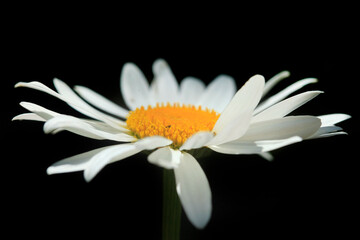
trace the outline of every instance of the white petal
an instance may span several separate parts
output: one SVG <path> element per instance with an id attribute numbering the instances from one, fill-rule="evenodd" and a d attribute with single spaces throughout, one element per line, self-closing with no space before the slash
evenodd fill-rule
<path id="1" fill-rule="evenodd" d="M 306 139 L 312 139 L 323 138 L 335 136 L 340 135 L 347 135 L 349 134 L 343 131 L 337 131 L 339 132 L 324 133 L 320 135 L 316 134 L 315 134 L 312 136 Z"/>
<path id="2" fill-rule="evenodd" d="M 111 146 L 106 146 L 108 147 L 104 147 L 93 150 L 64 159 L 54 163 L 47 169 L 47 174 L 51 174 L 66 173 L 70 172 L 81 171 L 85 169 L 89 161 L 93 156 L 102 151 L 108 148 L 113 147 Z"/>
<path id="3" fill-rule="evenodd" d="M 183 79 L 180 85 L 180 103 L 196 105 L 198 100 L 201 96 L 203 93 L 205 89 L 205 87 L 204 83 L 200 80 L 196 78 L 192 77 L 188 77 L 184 79 Z"/>
<path id="4" fill-rule="evenodd" d="M 295 136 L 285 139 L 275 140 L 271 140 L 251 142 L 241 141 L 235 141 L 215 146 L 210 146 L 208 147 L 214 151 L 225 154 L 260 154 L 280 148 L 294 143 L 302 141 L 302 138 L 298 137 L 299 136 Z M 270 160 L 272 158 L 264 154 L 264 157 L 269 157 Z"/>
<path id="5" fill-rule="evenodd" d="M 213 80 L 207 87 L 202 95 L 198 101 L 196 105 L 199 105 L 205 108 L 213 109 L 218 112 L 221 113 L 229 103 L 234 96 L 236 91 L 236 85 L 234 80 L 232 77 L 225 75 L 220 75 Z"/>
<path id="6" fill-rule="evenodd" d="M 42 122 L 47 121 L 45 119 L 34 113 L 23 113 L 25 114 L 20 114 L 14 117 L 13 117 L 12 121 L 17 120 L 27 120 L 40 121 Z"/>
<path id="7" fill-rule="evenodd" d="M 266 160 L 269 161 L 270 161 L 270 162 L 274 160 L 274 158 L 272 154 L 268 152 L 264 152 L 257 154 Z"/>
<path id="8" fill-rule="evenodd" d="M 270 120 L 251 124 L 247 132 L 239 139 L 236 141 L 252 141 L 269 140 L 286 139 L 294 136 L 298 136 L 304 139 L 312 135 L 320 128 L 321 122 L 318 118 L 311 116 L 291 116 L 283 118 Z"/>
<path id="9" fill-rule="evenodd" d="M 320 129 L 311 136 L 306 139 L 314 139 L 324 137 L 326 137 L 333 136 L 329 134 L 333 134 L 337 132 L 341 132 L 342 128 L 337 126 L 322 126 Z M 344 132 L 340 133 L 343 134 L 344 134 Z"/>
<path id="10" fill-rule="evenodd" d="M 116 160 L 122 160 L 139 152 L 141 151 L 137 149 L 134 144 L 120 144 L 122 145 L 118 145 L 110 147 L 100 152 L 92 157 L 87 164 L 87 165 L 84 171 L 84 177 L 87 182 L 91 181 L 98 173 L 102 169 L 108 164 Z"/>
<path id="11" fill-rule="evenodd" d="M 298 136 L 294 136 L 286 139 L 277 140 L 261 141 L 256 142 L 257 145 L 261 147 L 263 152 L 273 151 L 273 150 L 287 146 L 291 144 L 297 143 L 302 141 L 302 138 Z"/>
<path id="12" fill-rule="evenodd" d="M 174 168 L 178 195 L 182 204 L 184 211 L 188 218 L 191 223 L 197 228 L 201 229 L 205 227 L 210 219 L 212 210 L 212 206 L 211 193 L 210 186 L 205 174 L 195 158 L 187 153 L 183 153 L 181 158 L 181 162 L 178 168 Z"/>
<path id="13" fill-rule="evenodd" d="M 215 145 L 207 146 L 211 149 L 216 152 L 222 153 L 225 154 L 258 154 L 262 152 L 262 148 L 259 146 L 254 142 L 237 142 L 231 141 L 233 142 L 229 142 L 219 145 Z"/>
<path id="14" fill-rule="evenodd" d="M 214 136 L 212 132 L 199 132 L 193 135 L 185 141 L 183 145 L 181 146 L 179 150 L 181 151 L 184 150 L 188 150 L 200 148 L 206 145 L 207 145 Z"/>
<path id="15" fill-rule="evenodd" d="M 62 96 L 53 90 L 49 88 L 43 84 L 39 82 L 35 81 L 31 82 L 27 82 L 29 83 L 24 82 L 20 82 L 15 85 L 15 88 L 20 87 L 25 87 L 34 89 L 40 91 L 44 92 L 51 95 L 64 101 L 66 101 Z"/>
<path id="16" fill-rule="evenodd" d="M 60 131 L 66 130 L 86 137 L 97 139 L 104 139 L 117 141 L 124 142 L 130 142 L 136 140 L 134 137 L 122 132 L 116 133 L 111 133 L 104 131 L 98 130 L 88 123 L 80 119 L 71 116 L 65 115 L 61 115 L 54 117 L 47 121 L 44 125 L 44 133 L 56 133 Z"/>
<path id="17" fill-rule="evenodd" d="M 137 148 L 145 150 L 151 150 L 156 148 L 160 146 L 166 146 L 172 144 L 172 141 L 164 137 L 158 136 L 153 136 L 151 137 L 146 137 L 134 143 Z"/>
<path id="18" fill-rule="evenodd" d="M 17 87 L 26 87 L 38 90 L 49 94 L 67 103 L 72 107 L 82 113 L 86 115 L 105 122 L 111 126 L 115 128 L 124 130 L 124 128 L 120 125 L 124 125 L 124 122 L 111 117 L 96 110 L 86 103 L 74 93 L 72 91 L 67 85 L 58 79 L 54 79 L 54 83 L 60 91 L 59 92 L 64 94 L 60 94 L 54 91 L 43 84 L 39 82 L 30 82 L 28 83 L 20 82 L 14 86 Z"/>
<path id="19" fill-rule="evenodd" d="M 126 63 L 122 69 L 121 78 L 121 92 L 126 104 L 131 110 L 135 110 L 138 107 L 142 106 L 146 107 L 150 104 L 149 97 L 149 84 L 141 70 L 133 63 Z"/>
<path id="20" fill-rule="evenodd" d="M 126 118 L 129 112 L 129 111 L 112 102 L 106 98 L 92 90 L 86 87 L 82 86 L 75 86 L 75 88 L 74 88 L 79 95 L 87 101 L 98 108 L 108 112 L 119 117 Z"/>
<path id="21" fill-rule="evenodd" d="M 321 127 L 333 126 L 334 125 L 338 123 L 346 120 L 350 118 L 351 118 L 351 116 L 346 114 L 342 114 L 338 113 L 340 114 L 331 114 L 319 116 L 318 115 L 318 119 L 319 117 L 322 123 Z"/>
<path id="22" fill-rule="evenodd" d="M 309 91 L 294 96 L 284 100 L 272 106 L 261 112 L 252 118 L 251 123 L 252 123 L 269 120 L 283 117 L 290 113 L 301 106 L 317 96 L 321 93 L 323 92 L 319 91 Z"/>
<path id="23" fill-rule="evenodd" d="M 54 117 L 60 116 L 64 116 L 63 115 L 45 108 L 36 104 L 27 102 L 21 102 L 20 104 L 21 106 L 37 115 L 39 119 L 48 120 Z M 126 133 L 130 131 L 126 129 L 123 130 L 114 128 L 105 123 L 99 121 L 86 119 L 81 119 L 81 121 L 83 121 L 89 124 L 95 128 L 99 130 L 111 133 L 117 133 L 122 132 Z"/>
<path id="24" fill-rule="evenodd" d="M 179 87 L 177 81 L 168 64 L 164 59 L 158 59 L 154 62 L 153 67 L 154 81 L 152 90 L 153 92 L 152 96 L 154 97 L 156 102 L 163 103 L 173 103 L 179 101 Z"/>
<path id="25" fill-rule="evenodd" d="M 243 87 L 239 90 L 220 116 L 214 127 L 212 131 L 217 135 L 213 139 L 208 145 L 217 145 L 237 139 L 241 137 L 246 131 L 249 126 L 251 118 L 252 118 L 253 112 L 261 97 L 264 85 L 264 80 L 263 76 L 259 75 L 255 75 L 247 81 Z"/>
<path id="26" fill-rule="evenodd" d="M 309 84 L 318 82 L 317 81 L 317 79 L 313 78 L 305 78 L 307 79 L 300 80 L 291 85 L 278 93 L 269 98 L 260 104 L 259 105 L 255 110 L 254 114 L 256 114 L 275 104 L 280 101 L 284 99 L 291 94 L 296 91 Z"/>
<path id="27" fill-rule="evenodd" d="M 263 92 L 263 96 L 264 96 L 277 84 L 284 79 L 289 77 L 290 76 L 290 72 L 288 71 L 283 71 L 277 74 L 267 81 L 266 80 L 265 86 Z"/>
<path id="28" fill-rule="evenodd" d="M 173 149 L 169 147 L 165 147 L 157 150 L 152 153 L 148 156 L 148 161 L 151 163 L 164 168 L 169 169 L 177 168 L 180 164 L 180 160 L 181 152 L 177 150 L 173 150 Z"/>
<path id="29" fill-rule="evenodd" d="M 27 102 L 21 102 L 20 105 L 31 112 L 35 113 L 37 115 L 41 118 L 45 120 L 48 120 L 56 116 L 62 115 L 58 113 L 47 109 L 43 107 L 33 103 Z"/>
<path id="30" fill-rule="evenodd" d="M 66 102 L 72 107 L 78 111 L 88 116 L 99 120 L 105 122 L 111 126 L 115 128 L 124 129 L 125 124 L 126 125 L 124 121 L 119 120 L 97 110 L 88 104 L 77 95 L 67 84 L 60 80 L 56 78 L 53 80 L 55 87 L 62 97 L 65 97 Z"/>
<path id="31" fill-rule="evenodd" d="M 124 159 L 146 149 L 147 150 L 151 150 L 159 147 L 163 147 L 169 144 L 169 142 L 167 139 L 156 136 L 154 137 L 150 137 L 142 139 L 135 143 L 117 145 L 112 147 L 110 147 L 103 151 L 98 153 L 91 158 L 84 172 L 84 176 L 86 181 L 91 181 L 96 175 L 100 170 L 108 164 Z"/>

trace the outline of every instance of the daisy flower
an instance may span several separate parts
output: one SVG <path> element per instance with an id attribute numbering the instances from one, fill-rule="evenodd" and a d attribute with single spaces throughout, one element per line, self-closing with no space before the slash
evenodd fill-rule
<path id="1" fill-rule="evenodd" d="M 44 133 L 55 133 L 66 130 L 88 138 L 112 140 L 119 143 L 85 152 L 56 162 L 47 169 L 48 174 L 83 171 L 85 180 L 90 181 L 108 164 L 119 161 L 145 150 L 153 151 L 148 155 L 148 161 L 166 169 L 173 169 L 175 174 L 176 190 L 185 213 L 192 224 L 199 229 L 204 228 L 210 219 L 212 208 L 211 191 L 207 177 L 196 159 L 188 152 L 193 149 L 206 148 L 225 154 L 258 154 L 269 160 L 273 158 L 270 151 L 304 140 L 346 134 L 336 124 L 351 117 L 345 114 L 332 114 L 320 116 L 287 116 L 291 112 L 322 93 L 321 91 L 308 91 L 289 97 L 293 93 L 306 85 L 317 82 L 315 78 L 307 78 L 296 82 L 271 97 L 265 98 L 268 92 L 280 81 L 289 76 L 289 72 L 284 71 L 265 82 L 264 76 L 258 75 L 252 76 L 237 92 L 234 79 L 227 75 L 219 75 L 207 86 L 197 78 L 189 77 L 183 79 L 179 85 L 168 64 L 162 59 L 157 59 L 153 65 L 154 80 L 150 84 L 137 66 L 132 63 L 124 64 L 121 75 L 121 93 L 129 110 L 114 103 L 92 90 L 83 86 L 75 86 L 73 90 L 61 80 L 54 79 L 55 91 L 39 82 L 19 82 L 15 87 L 26 87 L 45 92 L 63 101 L 90 119 L 85 119 L 59 113 L 30 102 L 23 102 L 19 104 L 30 112 L 16 116 L 13 120 L 32 120 L 44 122 Z"/>

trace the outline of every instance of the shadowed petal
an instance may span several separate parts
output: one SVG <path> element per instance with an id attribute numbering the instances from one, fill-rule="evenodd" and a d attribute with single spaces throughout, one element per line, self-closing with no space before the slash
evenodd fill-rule
<path id="1" fill-rule="evenodd" d="M 200 229 L 204 228 L 207 224 L 210 219 L 212 210 L 211 193 L 210 186 L 205 174 L 195 158 L 186 152 L 181 155 L 181 161 L 179 167 L 174 169 L 176 182 L 177 187 L 176 188 L 185 213 L 192 224 L 196 227 Z"/>
<path id="2" fill-rule="evenodd" d="M 126 63 L 122 70 L 121 77 L 120 82 L 121 80 L 121 92 L 126 104 L 131 110 L 135 110 L 138 107 L 142 106 L 147 107 L 149 104 L 149 84 L 141 70 L 133 63 Z"/>

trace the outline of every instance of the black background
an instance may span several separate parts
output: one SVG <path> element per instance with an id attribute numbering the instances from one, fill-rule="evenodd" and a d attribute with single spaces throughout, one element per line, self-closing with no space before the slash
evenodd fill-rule
<path id="1" fill-rule="evenodd" d="M 213 197 L 213 215 L 205 230 L 196 230 L 183 215 L 181 239 L 241 239 L 247 236 L 287 237 L 331 236 L 349 234 L 356 226 L 352 217 L 356 217 L 358 184 L 356 147 L 359 130 L 358 125 L 358 48 L 351 24 L 354 19 L 346 17 L 341 21 L 333 14 L 320 15 L 321 10 L 301 10 L 294 23 L 288 19 L 297 7 L 291 7 L 287 15 L 265 10 L 266 16 L 252 9 L 227 12 L 220 8 L 200 17 L 205 10 L 181 11 L 179 15 L 173 15 L 174 6 L 168 11 L 144 15 L 133 8 L 102 9 L 81 7 L 64 10 L 56 6 L 37 12 L 28 12 L 25 8 L 11 8 L 16 13 L 3 19 L 2 65 L 1 69 L 3 113 L 1 119 L 3 137 L 2 150 L 2 194 L 5 228 L 13 234 L 42 237 L 63 236 L 104 236 L 120 239 L 161 239 L 161 184 L 162 169 L 148 163 L 145 155 L 140 154 L 106 167 L 91 183 L 85 183 L 81 172 L 46 176 L 46 168 L 54 162 L 66 157 L 113 143 L 108 141 L 91 140 L 65 132 L 54 135 L 44 135 L 41 123 L 22 121 L 11 122 L 12 117 L 26 111 L 17 104 L 22 101 L 33 102 L 55 111 L 81 116 L 62 102 L 43 93 L 28 89 L 13 89 L 18 81 L 39 81 L 51 87 L 54 76 L 71 85 L 85 85 L 124 106 L 120 93 L 119 80 L 121 69 L 125 62 L 135 62 L 150 81 L 152 77 L 151 64 L 158 58 L 165 58 L 179 81 L 187 76 L 195 76 L 208 83 L 219 74 L 228 74 L 236 79 L 238 89 L 253 74 L 262 74 L 268 79 L 282 70 L 289 70 L 292 76 L 274 89 L 273 93 L 302 78 L 315 77 L 319 79 L 318 83 L 307 86 L 302 90 L 321 90 L 326 91 L 294 113 L 319 115 L 330 113 L 346 113 L 352 115 L 352 119 L 340 124 L 350 135 L 302 142 L 273 152 L 275 160 L 270 163 L 257 156 L 211 154 L 209 159 L 199 160 L 211 185 Z M 248 17 L 240 17 L 247 12 L 254 12 Z M 276 15 L 278 20 L 269 22 Z"/>

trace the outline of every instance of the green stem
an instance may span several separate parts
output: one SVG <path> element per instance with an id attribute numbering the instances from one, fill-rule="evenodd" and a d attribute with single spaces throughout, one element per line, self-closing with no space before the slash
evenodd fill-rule
<path id="1" fill-rule="evenodd" d="M 179 198 L 176 191 L 176 187 L 174 171 L 165 169 L 163 171 L 163 198 L 162 233 L 162 240 L 180 240 L 180 234 L 181 212 L 181 206 Z"/>

